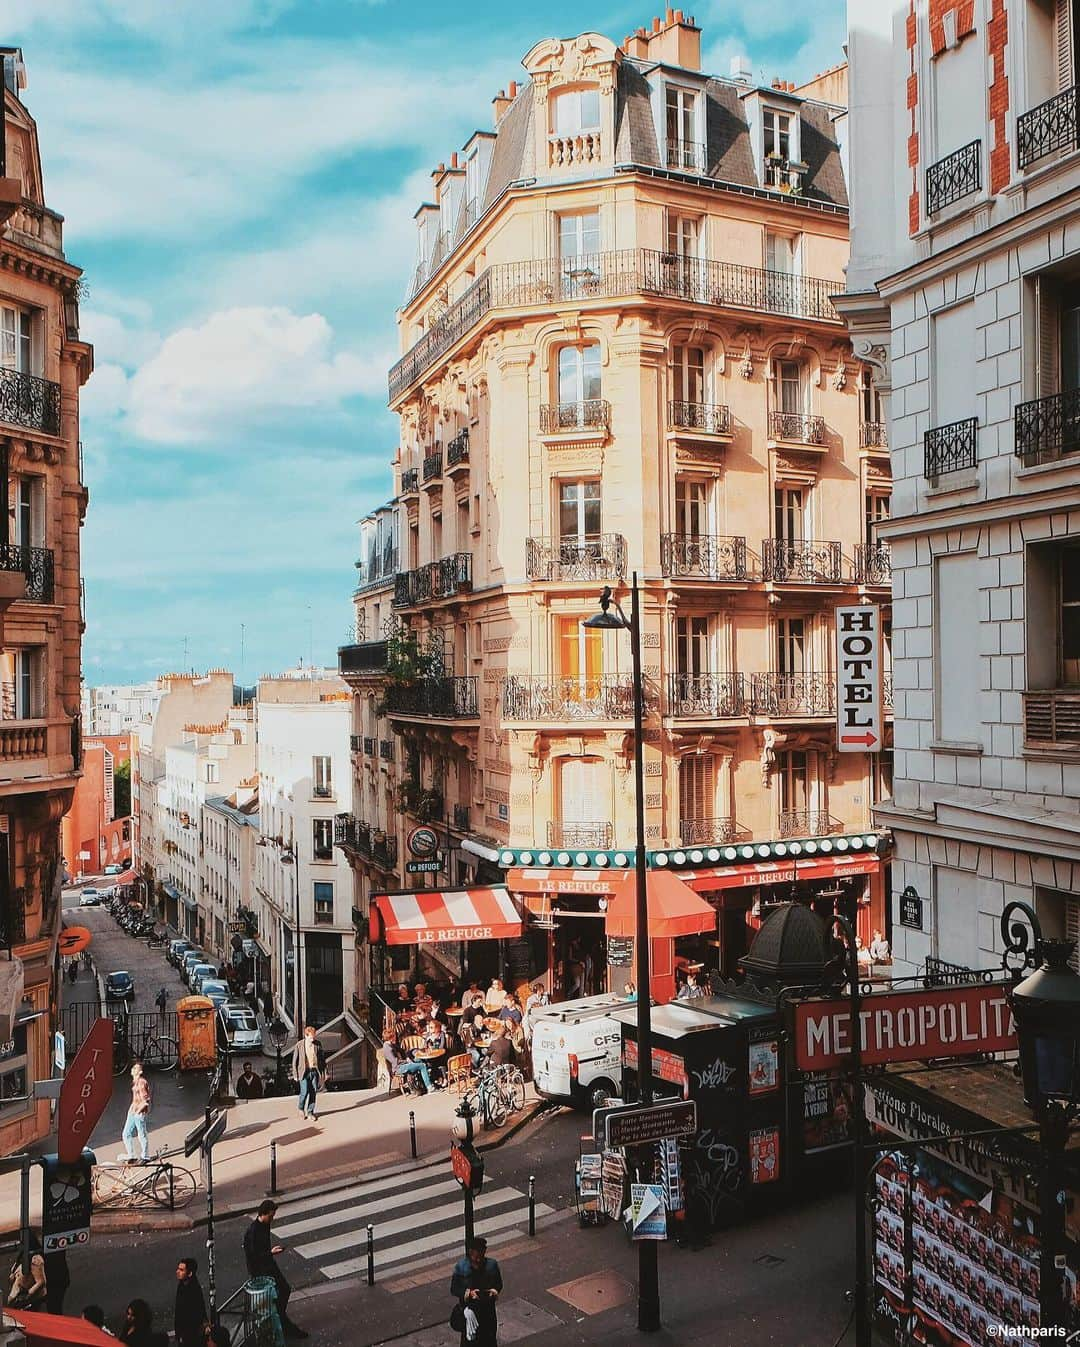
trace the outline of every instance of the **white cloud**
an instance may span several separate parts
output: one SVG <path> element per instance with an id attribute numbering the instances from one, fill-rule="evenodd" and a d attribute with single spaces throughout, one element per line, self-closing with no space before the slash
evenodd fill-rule
<path id="1" fill-rule="evenodd" d="M 240 307 L 215 312 L 199 325 L 180 328 L 165 339 L 156 353 L 138 369 L 131 380 L 128 407 L 131 431 L 140 439 L 167 444 L 198 442 L 224 430 L 272 424 L 279 414 L 314 408 L 333 409 L 345 398 L 382 391 L 388 354 L 362 354 L 334 348 L 332 327 L 320 313 L 299 315 L 284 307 Z"/>
<path id="2" fill-rule="evenodd" d="M 743 0 L 705 0 L 696 10 L 705 41 L 703 64 L 711 73 L 727 75 L 731 55 L 748 56 L 755 81 L 769 82 L 775 76 L 801 83 L 844 59 L 842 45 L 846 39 L 846 6 L 843 0 L 802 0 L 798 5 L 782 6 L 765 4 L 749 5 Z"/>

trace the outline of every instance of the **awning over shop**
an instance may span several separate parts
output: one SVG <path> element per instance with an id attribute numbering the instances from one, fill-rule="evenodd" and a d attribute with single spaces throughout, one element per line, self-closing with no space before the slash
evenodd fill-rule
<path id="1" fill-rule="evenodd" d="M 796 879 L 801 880 L 828 878 L 842 878 L 848 876 L 872 874 L 877 873 L 881 866 L 880 858 L 875 855 L 843 856 L 832 855 L 828 857 L 817 857 L 798 861 L 796 867 Z"/>
<path id="2" fill-rule="evenodd" d="M 650 871 L 647 876 L 650 938 L 672 938 L 684 935 L 715 932 L 717 925 L 717 911 L 701 898 L 676 875 L 665 871 Z M 606 911 L 605 930 L 608 937 L 635 937 L 637 931 L 636 908 L 636 877 L 633 873 L 621 875 L 622 884 Z"/>
<path id="3" fill-rule="evenodd" d="M 184 894 L 180 894 L 180 900 L 188 911 L 195 912 L 198 910 L 198 903 L 196 899 Z"/>
<path id="4" fill-rule="evenodd" d="M 832 855 L 775 862 L 749 863 L 677 872 L 678 878 L 698 894 L 726 889 L 878 873 L 881 866 L 880 858 L 875 854 L 845 855 Z"/>
<path id="5" fill-rule="evenodd" d="M 591 896 L 612 897 L 619 891 L 629 872 L 625 870 L 608 871 L 569 870 L 539 867 L 535 868 L 512 868 L 507 872 L 508 884 L 515 894 L 526 896 L 542 895 L 555 896 Z"/>
<path id="6" fill-rule="evenodd" d="M 508 890 L 502 886 L 449 891 L 425 890 L 374 895 L 370 913 L 370 939 L 375 942 L 384 940 L 388 945 L 421 944 L 520 937 L 524 928 L 522 916 Z"/>
<path id="7" fill-rule="evenodd" d="M 13 1308 L 6 1305 L 3 1313 L 20 1325 L 26 1336 L 28 1347 L 45 1347 L 49 1344 L 81 1344 L 86 1347 L 115 1347 L 116 1339 L 108 1335 L 85 1319 Z"/>

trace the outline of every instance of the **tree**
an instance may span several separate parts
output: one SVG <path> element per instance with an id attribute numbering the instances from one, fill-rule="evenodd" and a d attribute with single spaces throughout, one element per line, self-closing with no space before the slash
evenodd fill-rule
<path id="1" fill-rule="evenodd" d="M 131 815 L 131 767 L 130 760 L 119 764 L 114 769 L 114 818 L 124 818 Z"/>

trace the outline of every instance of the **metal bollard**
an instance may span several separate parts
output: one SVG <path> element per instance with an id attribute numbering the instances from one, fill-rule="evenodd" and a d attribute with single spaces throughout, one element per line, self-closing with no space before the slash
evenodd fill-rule
<path id="1" fill-rule="evenodd" d="M 418 1158 L 415 1112 L 410 1109 L 409 1116 L 411 1155 L 414 1160 Z"/>
<path id="2" fill-rule="evenodd" d="M 528 1233 L 530 1237 L 535 1237 L 536 1231 L 536 1227 L 535 1176 L 530 1174 L 528 1182 L 528 1200 L 529 1206 Z"/>
<path id="3" fill-rule="evenodd" d="M 269 1142 L 270 1148 L 270 1194 L 274 1195 L 278 1192 L 277 1183 L 277 1141 L 273 1139 Z"/>
<path id="4" fill-rule="evenodd" d="M 374 1259 L 374 1241 L 373 1224 L 367 1224 L 367 1284 L 372 1287 L 375 1282 Z"/>

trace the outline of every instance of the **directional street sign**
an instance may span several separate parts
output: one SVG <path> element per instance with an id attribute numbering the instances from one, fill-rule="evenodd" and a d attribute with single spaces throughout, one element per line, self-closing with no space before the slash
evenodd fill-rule
<path id="1" fill-rule="evenodd" d="M 634 1146 L 652 1143 L 669 1137 L 690 1136 L 697 1132 L 697 1106 L 695 1100 L 683 1101 L 666 1101 L 661 1103 L 622 1110 L 609 1116 L 605 1121 L 605 1139 L 607 1148 Z"/>

